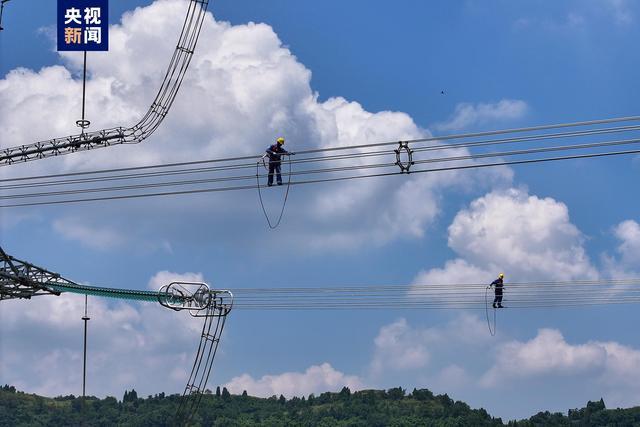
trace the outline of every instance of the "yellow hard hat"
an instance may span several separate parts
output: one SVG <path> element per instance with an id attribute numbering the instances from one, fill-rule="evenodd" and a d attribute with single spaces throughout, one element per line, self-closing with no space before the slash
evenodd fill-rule
<path id="1" fill-rule="evenodd" d="M 282 137 L 278 137 L 280 138 L 277 138 L 276 142 L 279 144 L 283 144 L 285 143 L 285 139 Z"/>
<path id="2" fill-rule="evenodd" d="M 500 273 L 498 277 L 500 278 L 504 278 L 504 273 Z"/>

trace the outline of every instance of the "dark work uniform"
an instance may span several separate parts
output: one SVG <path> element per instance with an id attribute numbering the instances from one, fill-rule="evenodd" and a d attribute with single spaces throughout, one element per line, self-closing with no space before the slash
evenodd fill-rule
<path id="1" fill-rule="evenodd" d="M 496 303 L 498 308 L 502 308 L 503 290 L 503 280 L 502 278 L 498 278 L 491 283 L 492 286 L 495 286 L 495 295 L 493 303 L 493 307 L 496 308 Z"/>
<path id="2" fill-rule="evenodd" d="M 279 185 L 282 185 L 281 166 L 281 155 L 289 153 L 277 143 L 270 146 L 266 151 L 269 158 L 269 163 L 268 184 L 269 186 L 273 185 L 273 176 L 275 171 L 278 186 Z"/>

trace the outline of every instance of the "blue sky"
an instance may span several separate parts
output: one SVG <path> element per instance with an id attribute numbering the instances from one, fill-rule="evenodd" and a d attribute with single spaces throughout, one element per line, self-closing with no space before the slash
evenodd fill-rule
<path id="1" fill-rule="evenodd" d="M 0 169 L 2 177 L 207 157 L 261 151 L 277 132 L 300 137 L 289 142 L 295 150 L 335 144 L 309 136 L 323 117 L 333 119 L 345 145 L 371 133 L 373 142 L 401 135 L 470 131 L 636 115 L 639 5 L 630 1 L 496 2 L 380 2 L 217 1 L 209 7 L 215 17 L 207 21 L 186 84 L 162 129 L 143 145 L 84 153 Z M 465 281 L 489 282 L 500 269 L 513 281 L 637 275 L 640 250 L 638 203 L 634 182 L 640 170 L 637 157 L 548 164 L 466 174 L 410 177 L 411 198 L 400 197 L 404 176 L 352 186 L 339 184 L 295 189 L 282 227 L 273 233 L 265 226 L 255 194 L 188 196 L 171 199 L 0 211 L 0 242 L 8 252 L 84 283 L 143 289 L 160 284 L 172 274 L 196 276 L 222 288 L 300 286 L 433 283 L 455 277 Z M 256 394 L 319 392 L 342 387 L 427 387 L 507 418 L 530 416 L 540 409 L 565 410 L 603 396 L 610 406 L 639 405 L 640 363 L 640 342 L 634 328 L 637 318 L 635 307 L 593 308 L 500 312 L 498 337 L 489 337 L 481 313 L 453 311 L 257 312 L 236 311 L 231 315 L 212 383 L 244 388 Z M 50 34 L 55 22 L 55 2 L 14 0 L 6 7 L 0 39 L 0 148 L 73 133 L 79 99 L 78 55 L 57 55 Z M 160 308 L 94 300 L 94 353 L 103 354 L 90 369 L 90 393 L 119 395 L 133 386 L 143 394 L 180 391 L 197 332 L 188 320 Z M 90 74 L 88 115 L 96 127 L 133 122 L 154 96 L 159 74 L 166 66 L 186 1 L 111 2 L 112 34 L 126 35 L 129 49 L 89 55 Z M 46 395 L 79 393 L 80 300 L 65 296 L 38 301 L 2 303 L 0 380 Z M 60 369 L 43 370 L 19 363 L 23 357 L 44 360 Z M 503 238 L 511 246 L 478 252 L 471 243 L 488 246 Z M 154 367 L 169 363 L 177 368 L 168 378 L 158 374 Z M 286 116 L 282 130 L 272 126 L 280 110 Z M 255 69 L 241 65 L 239 55 L 261 65 Z M 459 112 L 466 108 L 473 119 L 461 123 Z M 130 367 L 122 368 L 119 359 L 131 357 Z M 123 12 L 141 8 L 120 23 Z M 399 201 L 395 208 L 384 203 L 388 198 Z M 354 196 L 358 202 L 354 207 L 344 202 Z M 516 251 L 531 257 L 513 258 Z"/>

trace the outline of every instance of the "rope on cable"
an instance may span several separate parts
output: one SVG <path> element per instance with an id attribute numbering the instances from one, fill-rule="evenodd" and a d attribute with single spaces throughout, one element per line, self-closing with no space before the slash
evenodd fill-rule
<path id="1" fill-rule="evenodd" d="M 288 175 L 288 180 L 285 193 L 284 198 L 280 212 L 277 221 L 273 225 L 266 210 L 262 196 L 259 171 L 259 166 L 261 162 L 259 160 L 256 164 L 256 186 L 258 191 L 260 206 L 261 204 L 262 211 L 270 229 L 274 229 L 278 227 L 282 220 L 288 198 L 289 190 L 290 189 L 292 172 L 290 154 L 288 157 L 289 172 Z M 264 156 L 262 158 L 262 165 L 266 168 Z"/>
<path id="2" fill-rule="evenodd" d="M 485 310 L 487 325 L 491 336 L 495 336 L 497 323 L 496 322 L 496 309 L 497 308 L 493 307 L 493 322 L 491 322 L 489 313 L 488 304 L 488 292 L 490 288 L 490 286 L 486 286 L 485 289 Z"/>

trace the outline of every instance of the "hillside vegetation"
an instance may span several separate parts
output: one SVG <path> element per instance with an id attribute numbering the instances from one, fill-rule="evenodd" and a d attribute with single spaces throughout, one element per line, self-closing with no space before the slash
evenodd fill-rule
<path id="1" fill-rule="evenodd" d="M 266 399 L 248 396 L 246 392 L 239 396 L 232 395 L 225 389 L 205 394 L 198 412 L 190 425 L 199 426 L 388 426 L 500 426 L 505 425 L 501 419 L 492 417 L 483 409 L 471 409 L 466 403 L 451 400 L 447 395 L 435 395 L 424 388 L 407 394 L 401 387 L 386 390 L 368 390 L 352 393 L 345 387 L 341 392 L 289 399 L 274 396 Z M 88 397 L 84 405 L 82 399 L 73 395 L 48 398 L 16 391 L 14 387 L 5 386 L 0 389 L 0 426 L 175 426 L 173 417 L 180 399 L 178 395 L 167 396 L 163 393 L 145 398 L 140 398 L 134 390 L 125 392 L 122 401 L 110 396 L 104 399 Z M 590 402 L 583 409 L 569 410 L 568 414 L 543 412 L 525 420 L 508 422 L 508 426 L 625 426 L 640 425 L 640 408 L 606 410 L 604 401 Z"/>

